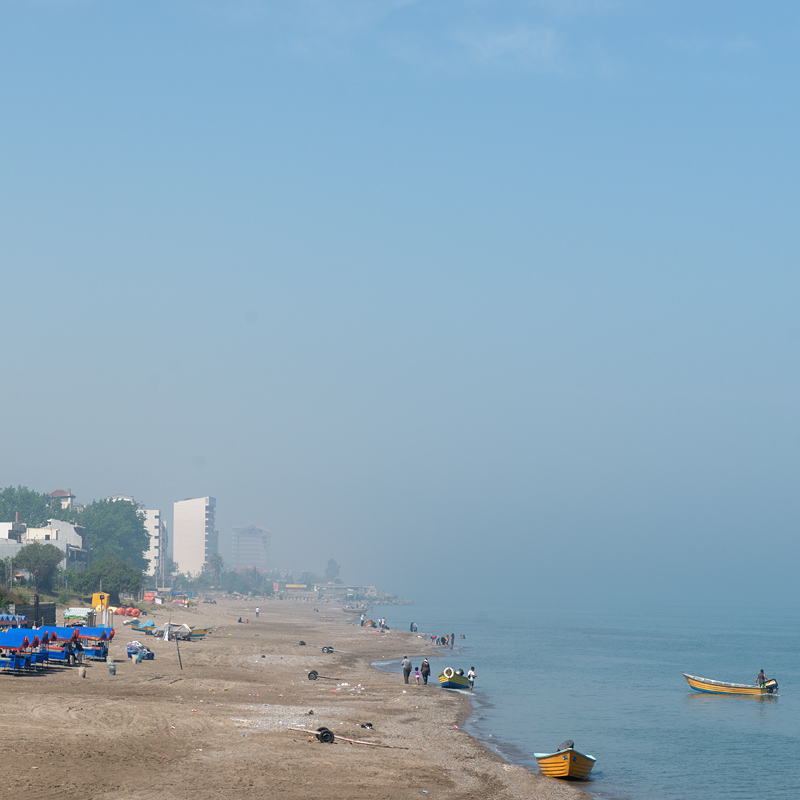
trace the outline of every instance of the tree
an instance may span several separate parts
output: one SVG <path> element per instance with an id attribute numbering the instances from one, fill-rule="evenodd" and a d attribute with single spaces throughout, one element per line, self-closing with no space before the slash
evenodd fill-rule
<path id="1" fill-rule="evenodd" d="M 52 498 L 46 494 L 42 494 L 21 486 L 15 488 L 10 486 L 0 490 L 0 521 L 11 522 L 15 521 L 18 512 L 20 522 L 32 527 L 44 527 L 50 519 L 62 519 L 67 515 L 68 509 L 62 509 L 60 498 Z"/>
<path id="2" fill-rule="evenodd" d="M 18 568 L 22 568 L 29 572 L 39 591 L 49 591 L 52 587 L 52 583 L 58 566 L 65 556 L 64 552 L 54 545 L 36 542 L 23 546 L 14 558 L 14 562 Z"/>
<path id="3" fill-rule="evenodd" d="M 84 570 L 73 574 L 72 583 L 76 591 L 88 595 L 100 590 L 101 583 L 102 590 L 109 593 L 111 605 L 119 604 L 119 592 L 125 592 L 134 594 L 141 589 L 143 582 L 143 571 L 130 566 L 119 557 L 111 556 L 95 560 Z"/>
<path id="4" fill-rule="evenodd" d="M 216 585 L 219 586 L 220 582 L 220 576 L 224 567 L 224 558 L 218 553 L 213 553 L 208 557 L 206 567 L 214 576 Z"/>
<path id="5" fill-rule="evenodd" d="M 325 577 L 328 582 L 333 582 L 338 576 L 340 572 L 340 567 L 336 561 L 332 557 L 328 562 L 327 566 L 325 570 Z"/>
<path id="6" fill-rule="evenodd" d="M 136 504 L 125 500 L 102 500 L 93 503 L 77 514 L 77 523 L 85 528 L 92 561 L 110 558 L 119 558 L 132 568 L 140 571 L 146 569 L 149 564 L 143 554 L 149 550 L 150 538 L 145 526 L 145 517 Z"/>

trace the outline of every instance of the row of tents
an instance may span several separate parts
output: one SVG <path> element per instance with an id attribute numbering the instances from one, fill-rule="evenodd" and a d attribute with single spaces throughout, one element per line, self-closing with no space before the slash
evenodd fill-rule
<path id="1" fill-rule="evenodd" d="M 113 639 L 115 632 L 111 627 L 71 627 L 43 626 L 37 629 L 13 628 L 0 633 L 0 667 L 8 670 L 15 674 L 21 671 L 39 668 L 53 662 L 69 664 L 73 653 L 80 648 L 84 657 L 94 659 L 106 659 L 108 652 L 108 643 Z"/>

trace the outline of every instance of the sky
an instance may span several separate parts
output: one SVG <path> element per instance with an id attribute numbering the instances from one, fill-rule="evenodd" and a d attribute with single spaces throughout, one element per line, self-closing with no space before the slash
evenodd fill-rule
<path id="1" fill-rule="evenodd" d="M 3 370 L 0 483 L 46 491 L 70 487 L 80 503 L 124 493 L 170 517 L 173 501 L 212 494 L 223 541 L 235 525 L 268 527 L 275 566 L 321 572 L 334 557 L 346 582 L 368 582 L 405 597 L 446 602 L 800 604 L 797 580 L 800 288 L 798 265 L 800 6 L 795 2 L 595 0 L 244 0 L 134 3 L 91 0 L 34 0 L 0 4 L 0 186 Z"/>

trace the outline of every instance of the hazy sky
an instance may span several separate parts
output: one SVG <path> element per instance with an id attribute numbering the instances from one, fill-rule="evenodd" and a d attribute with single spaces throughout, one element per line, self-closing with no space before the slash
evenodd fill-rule
<path id="1" fill-rule="evenodd" d="M 276 565 L 321 571 L 334 556 L 345 580 L 374 582 L 401 595 L 478 602 L 491 593 L 533 601 L 797 603 L 800 280 L 798 267 L 800 3 L 597 0 L 255 0 L 134 2 L 31 0 L 0 5 L 3 396 L 1 485 L 72 489 L 82 503 L 123 492 L 170 515 L 173 500 L 215 495 L 219 531 L 253 522 L 271 529 Z"/>

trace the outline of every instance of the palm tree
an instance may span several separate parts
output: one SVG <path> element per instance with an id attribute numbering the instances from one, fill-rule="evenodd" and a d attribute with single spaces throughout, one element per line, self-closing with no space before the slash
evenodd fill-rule
<path id="1" fill-rule="evenodd" d="M 219 587 L 221 573 L 224 567 L 224 560 L 219 553 L 213 553 L 208 557 L 207 564 L 207 568 L 214 574 L 217 587 Z"/>

